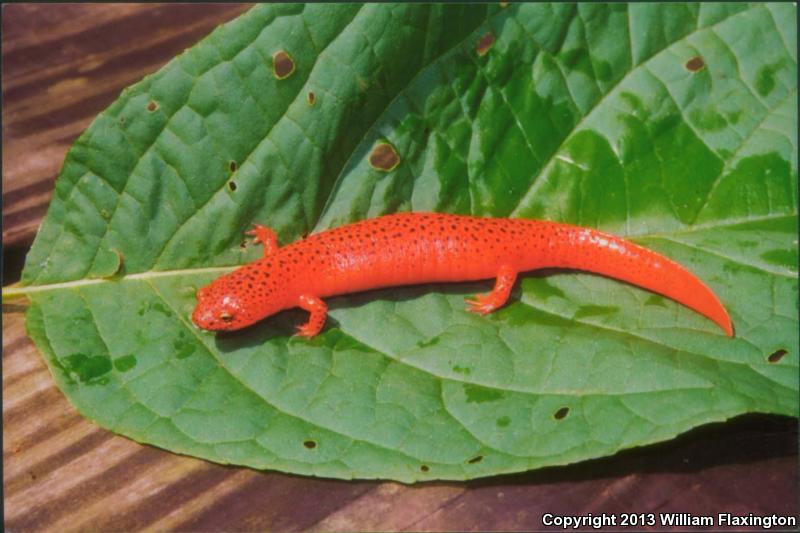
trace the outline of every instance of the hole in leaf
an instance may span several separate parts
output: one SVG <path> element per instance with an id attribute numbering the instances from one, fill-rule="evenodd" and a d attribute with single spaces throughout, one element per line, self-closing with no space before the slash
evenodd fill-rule
<path id="1" fill-rule="evenodd" d="M 158 105 L 155 101 L 151 100 L 148 104 L 147 106 L 147 110 L 150 112 L 154 112 L 158 109 Z"/>
<path id="2" fill-rule="evenodd" d="M 307 440 L 303 442 L 303 446 L 308 449 L 312 449 L 316 448 L 317 444 L 314 440 Z"/>
<path id="3" fill-rule="evenodd" d="M 568 415 L 569 411 L 569 407 L 563 407 L 559 409 L 553 415 L 556 420 L 560 420 L 564 418 Z"/>
<path id="4" fill-rule="evenodd" d="M 691 58 L 686 62 L 685 66 L 688 70 L 692 72 L 696 72 L 704 68 L 705 64 L 703 58 L 699 56 L 696 56 Z"/>
<path id="5" fill-rule="evenodd" d="M 229 168 L 231 172 L 236 172 L 237 168 L 237 164 L 236 161 L 231 160 L 229 163 Z"/>
<path id="6" fill-rule="evenodd" d="M 316 99 L 316 97 L 315 92 L 311 91 L 307 93 L 307 101 L 310 106 L 314 106 Z"/>
<path id="7" fill-rule="evenodd" d="M 237 186 L 236 182 L 232 180 L 228 184 L 229 189 L 232 191 L 236 191 L 237 187 Z"/>
<path id="8" fill-rule="evenodd" d="M 429 467 L 428 466 L 423 464 L 423 465 L 420 466 L 420 470 L 423 472 L 427 472 L 429 471 Z"/>
<path id="9" fill-rule="evenodd" d="M 484 56 L 491 48 L 495 41 L 495 36 L 491 31 L 482 36 L 479 40 L 476 45 L 476 51 L 479 56 Z"/>
<path id="10" fill-rule="evenodd" d="M 478 455 L 468 460 L 468 463 L 471 464 L 475 464 L 480 462 L 481 460 L 482 462 L 483 457 L 482 455 Z"/>
<path id="11" fill-rule="evenodd" d="M 768 360 L 771 363 L 776 363 L 782 359 L 788 352 L 784 349 L 779 349 L 769 355 Z"/>
<path id="12" fill-rule="evenodd" d="M 288 53 L 282 50 L 281 50 L 273 54 L 273 72 L 275 77 L 280 80 L 284 79 L 292 75 L 295 70 L 295 65 L 294 61 Z"/>
<path id="13" fill-rule="evenodd" d="M 383 171 L 389 172 L 398 166 L 401 159 L 392 145 L 384 142 L 380 142 L 374 147 L 369 157 L 369 163 L 372 168 Z"/>

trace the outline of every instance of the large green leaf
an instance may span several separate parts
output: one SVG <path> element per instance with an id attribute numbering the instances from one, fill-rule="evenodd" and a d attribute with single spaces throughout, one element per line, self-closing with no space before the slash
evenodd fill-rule
<path id="1" fill-rule="evenodd" d="M 670 438 L 697 425 L 751 411 L 798 415 L 796 9 L 793 5 L 708 4 L 458 5 L 259 5 L 123 93 L 74 144 L 68 155 L 46 219 L 27 260 L 22 282 L 32 301 L 27 325 L 63 391 L 84 415 L 121 434 L 165 448 L 219 461 L 321 476 L 400 479 L 463 479 L 576 461 Z M 257 258 L 261 250 L 242 243 L 244 230 L 255 221 L 273 226 L 285 244 L 309 232 L 397 210 L 429 210 L 567 221 L 626 235 L 681 262 L 712 286 L 731 313 L 738 335 L 729 340 L 713 323 L 674 303 L 628 285 L 587 274 L 557 273 L 524 277 L 507 308 L 483 318 L 463 310 L 463 296 L 490 287 L 490 282 L 395 289 L 330 299 L 331 318 L 323 334 L 311 340 L 289 337 L 305 313 L 290 310 L 239 333 L 216 336 L 190 326 L 195 290 L 229 267 Z M 391 142 L 401 159 L 388 173 L 370 166 L 370 154 L 378 142 Z M 279 80 L 272 56 L 283 50 L 294 63 L 294 72 Z"/>

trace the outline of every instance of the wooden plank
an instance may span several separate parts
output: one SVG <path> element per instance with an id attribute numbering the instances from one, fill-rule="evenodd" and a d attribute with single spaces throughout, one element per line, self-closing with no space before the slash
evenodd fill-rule
<path id="1" fill-rule="evenodd" d="M 797 422 L 784 417 L 750 416 L 690 432 L 672 442 L 621 453 L 613 457 L 568 466 L 462 483 L 431 483 L 409 486 L 391 482 L 326 480 L 218 465 L 142 445 L 105 431 L 80 416 L 57 389 L 44 362 L 24 332 L 24 303 L 3 306 L 3 445 L 5 528 L 16 532 L 106 530 L 186 531 L 511 530 L 540 530 L 542 513 L 659 512 L 797 514 Z M 245 5 L 116 4 L 24 4 L 3 6 L 4 256 L 7 266 L 14 250 L 26 250 L 43 215 L 66 149 L 97 113 L 110 104 L 122 88 L 153 71 L 222 22 L 246 10 Z"/>

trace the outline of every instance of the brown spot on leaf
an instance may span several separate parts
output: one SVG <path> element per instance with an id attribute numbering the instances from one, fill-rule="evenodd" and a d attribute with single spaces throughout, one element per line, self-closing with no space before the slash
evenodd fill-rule
<path id="1" fill-rule="evenodd" d="M 478 455 L 468 460 L 468 463 L 471 464 L 475 464 L 479 462 L 483 459 L 483 456 L 482 455 Z"/>
<path id="2" fill-rule="evenodd" d="M 401 159 L 392 145 L 384 142 L 380 142 L 374 147 L 369 157 L 369 163 L 372 168 L 388 172 L 392 170 L 398 166 Z"/>
<path id="3" fill-rule="evenodd" d="M 231 172 L 236 172 L 237 168 L 237 164 L 236 161 L 231 160 L 229 163 L 229 168 Z"/>
<path id="4" fill-rule="evenodd" d="M 569 412 L 569 408 L 567 407 L 563 407 L 559 409 L 553 415 L 556 420 L 560 420 L 566 417 Z"/>
<path id="5" fill-rule="evenodd" d="M 509 3 L 510 2 L 501 2 L 499 3 L 501 8 L 505 8 L 508 7 Z"/>
<path id="6" fill-rule="evenodd" d="M 774 352 L 768 357 L 768 361 L 771 363 L 776 363 L 782 359 L 788 352 L 784 349 L 779 349 Z"/>
<path id="7" fill-rule="evenodd" d="M 692 72 L 696 72 L 704 68 L 705 64 L 703 58 L 699 56 L 696 56 L 691 58 L 686 62 L 685 66 L 688 70 Z"/>
<path id="8" fill-rule="evenodd" d="M 317 444 L 315 441 L 311 440 L 307 440 L 303 442 L 303 446 L 308 449 L 312 449 L 316 448 Z"/>
<path id="9" fill-rule="evenodd" d="M 284 79 L 292 75 L 295 70 L 295 62 L 286 51 L 281 50 L 273 54 L 273 73 L 277 79 Z"/>
<path id="10" fill-rule="evenodd" d="M 235 181 L 232 180 L 228 182 L 228 186 L 231 191 L 236 191 L 237 187 L 237 185 Z"/>
<path id="11" fill-rule="evenodd" d="M 157 110 L 159 106 L 158 105 L 155 101 L 151 100 L 148 104 L 147 106 L 147 110 L 150 112 L 153 112 Z"/>
<path id="12" fill-rule="evenodd" d="M 307 101 L 308 105 L 312 106 L 315 104 L 316 100 L 316 96 L 314 92 L 310 90 L 307 94 Z"/>
<path id="13" fill-rule="evenodd" d="M 427 472 L 429 471 L 429 467 L 428 466 L 423 464 L 423 465 L 420 466 L 420 470 L 423 472 Z"/>
<path id="14" fill-rule="evenodd" d="M 480 38 L 476 45 L 476 51 L 479 56 L 484 56 L 490 50 L 493 45 L 495 41 L 495 35 L 491 32 L 487 32 L 484 36 Z"/>

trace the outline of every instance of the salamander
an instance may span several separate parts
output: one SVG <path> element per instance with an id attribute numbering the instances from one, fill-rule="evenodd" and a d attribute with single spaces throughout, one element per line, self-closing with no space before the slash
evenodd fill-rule
<path id="1" fill-rule="evenodd" d="M 586 227 L 540 220 L 491 218 L 437 213 L 401 213 L 377 217 L 320 232 L 279 248 L 275 232 L 259 224 L 248 233 L 264 246 L 264 257 L 222 276 L 197 292 L 197 304 L 192 316 L 195 325 L 206 330 L 227 331 L 240 329 L 288 308 L 299 307 L 310 313 L 309 321 L 297 327 L 298 336 L 313 337 L 323 329 L 327 314 L 326 297 L 386 287 L 437 282 L 454 282 L 496 279 L 492 292 L 466 299 L 467 310 L 484 315 L 505 305 L 518 274 L 542 268 L 560 268 L 586 271 L 623 281 L 667 297 L 703 315 L 720 326 L 727 336 L 733 336 L 733 327 L 726 309 L 708 286 L 681 265 L 660 254 L 616 236 Z"/>

